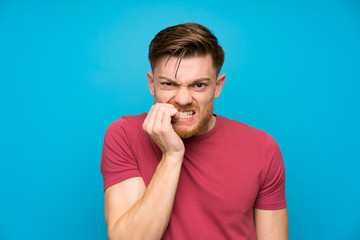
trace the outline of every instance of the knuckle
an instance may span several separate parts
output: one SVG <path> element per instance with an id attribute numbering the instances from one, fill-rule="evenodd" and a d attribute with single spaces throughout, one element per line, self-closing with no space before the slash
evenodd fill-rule
<path id="1" fill-rule="evenodd" d="M 153 130 L 153 132 L 157 134 L 161 133 L 162 129 L 161 131 L 161 127 L 155 126 L 154 126 L 152 130 Z"/>
<path id="2" fill-rule="evenodd" d="M 160 103 L 155 103 L 154 106 L 156 108 L 158 108 L 162 106 L 162 104 Z"/>
<path id="3" fill-rule="evenodd" d="M 144 129 L 144 131 L 150 134 L 152 131 L 151 127 L 147 126 L 145 126 Z"/>
<path id="4" fill-rule="evenodd" d="M 159 129 L 159 133 L 163 135 L 167 133 L 167 129 L 166 129 L 162 127 Z"/>

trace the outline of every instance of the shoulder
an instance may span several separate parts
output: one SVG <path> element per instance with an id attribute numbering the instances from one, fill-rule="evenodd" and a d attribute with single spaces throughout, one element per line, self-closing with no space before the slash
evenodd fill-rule
<path id="1" fill-rule="evenodd" d="M 240 134 L 243 138 L 244 134 L 246 136 L 261 137 L 265 138 L 266 135 L 268 135 L 265 131 L 251 126 L 240 121 L 217 115 L 217 118 L 220 120 L 223 130 L 231 132 L 235 135 Z"/>
<path id="2" fill-rule="evenodd" d="M 116 138 L 120 136 L 128 138 L 131 136 L 135 136 L 140 135 L 143 133 L 142 126 L 142 124 L 147 114 L 145 113 L 141 113 L 143 114 L 135 115 L 126 115 L 112 122 L 108 127 L 105 134 L 105 138 L 110 137 L 114 137 Z"/>
<path id="3" fill-rule="evenodd" d="M 220 121 L 220 123 L 222 130 L 225 134 L 229 134 L 233 138 L 237 138 L 250 143 L 250 142 L 259 144 L 264 146 L 267 150 L 273 149 L 277 149 L 278 145 L 274 138 L 268 133 L 265 130 L 259 129 L 244 123 L 237 120 L 230 119 L 222 116 L 217 115 L 217 117 Z"/>
<path id="4" fill-rule="evenodd" d="M 107 131 L 118 131 L 122 129 L 127 129 L 132 130 L 135 128 L 141 128 L 143 122 L 146 117 L 147 114 L 145 113 L 141 113 L 143 114 L 135 115 L 126 115 L 112 122 L 107 129 Z"/>

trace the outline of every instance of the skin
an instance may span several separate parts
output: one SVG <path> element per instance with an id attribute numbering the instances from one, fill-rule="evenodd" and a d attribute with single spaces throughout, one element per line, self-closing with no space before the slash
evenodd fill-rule
<path id="1" fill-rule="evenodd" d="M 255 226 L 258 240 L 288 240 L 288 219 L 287 210 L 285 207 L 284 209 L 274 210 L 268 210 L 254 209 Z"/>
<path id="2" fill-rule="evenodd" d="M 161 150 L 163 155 L 147 189 L 141 177 L 135 177 L 114 185 L 105 190 L 105 220 L 108 227 L 108 233 L 109 239 L 161 239 L 167 227 L 170 218 L 184 155 L 185 149 L 182 139 L 195 135 L 201 135 L 211 130 L 215 126 L 216 118 L 213 114 L 213 100 L 220 95 L 225 79 L 225 74 L 217 76 L 210 55 L 183 58 L 177 67 L 178 58 L 165 56 L 158 61 L 153 73 L 147 72 L 150 93 L 154 96 L 154 104 L 151 108 L 143 124 L 144 131 L 154 140 Z M 283 210 L 267 211 L 255 209 L 255 218 L 256 230 L 260 240 L 267 239 L 287 239 L 287 227 Z M 190 118 L 186 118 L 179 112 L 189 112 L 193 114 Z"/>
<path id="3" fill-rule="evenodd" d="M 166 56 L 162 57 L 157 64 L 154 76 L 149 70 L 147 74 L 150 92 L 154 97 L 154 104 L 171 104 L 177 111 L 182 112 L 192 111 L 195 112 L 192 118 L 182 119 L 173 111 L 172 125 L 175 132 L 182 138 L 187 138 L 196 135 L 204 134 L 213 128 L 217 119 L 213 115 L 213 100 L 219 96 L 226 76 L 223 74 L 217 77 L 215 69 L 212 64 L 212 59 L 210 55 L 183 58 L 176 73 L 177 62 L 177 58 Z M 149 111 L 150 115 L 152 110 Z"/>

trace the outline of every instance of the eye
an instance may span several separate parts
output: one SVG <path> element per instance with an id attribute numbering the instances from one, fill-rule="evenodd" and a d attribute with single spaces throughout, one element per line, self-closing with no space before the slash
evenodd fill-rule
<path id="1" fill-rule="evenodd" d="M 194 84 L 191 88 L 195 91 L 203 91 L 205 90 L 207 85 L 204 83 L 198 83 Z"/>
<path id="2" fill-rule="evenodd" d="M 174 89 L 176 87 L 174 83 L 170 82 L 161 82 L 160 85 L 163 89 Z"/>

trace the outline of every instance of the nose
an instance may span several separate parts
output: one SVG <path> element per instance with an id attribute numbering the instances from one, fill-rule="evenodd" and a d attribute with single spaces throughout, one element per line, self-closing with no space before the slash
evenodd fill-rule
<path id="1" fill-rule="evenodd" d="M 188 87 L 179 87 L 176 95 L 174 100 L 175 100 L 176 103 L 182 106 L 185 106 L 191 103 L 192 102 L 192 98 L 191 93 Z"/>

